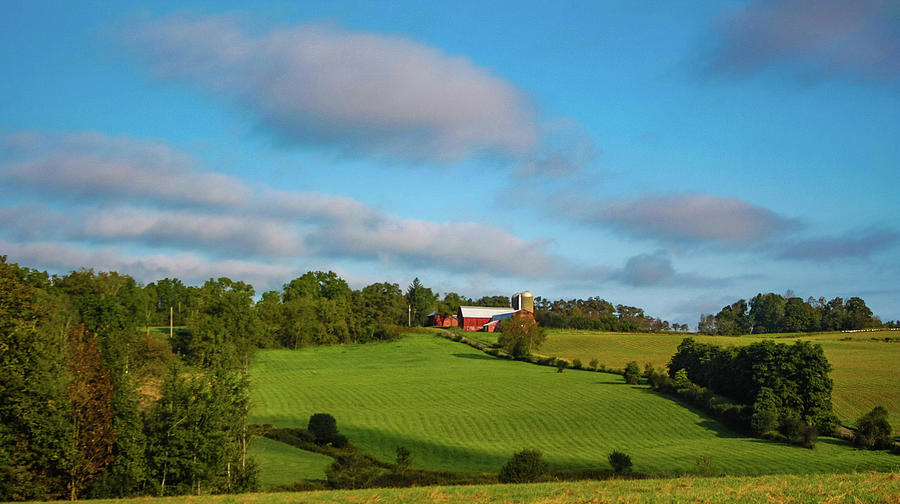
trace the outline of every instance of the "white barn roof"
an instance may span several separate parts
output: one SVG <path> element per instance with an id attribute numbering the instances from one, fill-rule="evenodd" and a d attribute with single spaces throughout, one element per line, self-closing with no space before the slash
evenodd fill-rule
<path id="1" fill-rule="evenodd" d="M 489 307 L 467 306 L 460 306 L 460 312 L 463 317 L 470 318 L 492 318 L 499 315 L 513 314 L 516 310 L 512 308 L 499 308 Z"/>

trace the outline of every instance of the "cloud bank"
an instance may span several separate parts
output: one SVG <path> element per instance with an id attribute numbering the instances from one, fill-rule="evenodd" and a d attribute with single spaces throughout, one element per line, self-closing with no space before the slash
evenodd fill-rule
<path id="1" fill-rule="evenodd" d="M 221 266 L 234 275 L 245 273 L 261 278 L 299 268 L 301 263 L 344 258 L 378 263 L 409 265 L 443 271 L 543 278 L 563 268 L 562 259 L 547 252 L 548 240 L 524 240 L 500 228 L 477 222 L 434 222 L 400 217 L 373 208 L 351 198 L 320 193 L 278 190 L 265 186 L 251 186 L 240 179 L 204 171 L 188 156 L 158 142 L 92 133 L 59 134 L 27 133 L 0 139 L 6 147 L 0 160 L 0 180 L 26 197 L 27 202 L 0 208 L 0 240 L 5 240 L 4 249 L 25 255 L 18 259 L 47 267 L 69 268 L 91 265 L 172 276 L 185 273 L 164 257 L 185 258 L 192 271 L 210 272 Z M 131 246 L 152 251 L 141 259 L 121 252 Z M 47 203 L 60 197 L 66 200 L 64 211 Z"/>

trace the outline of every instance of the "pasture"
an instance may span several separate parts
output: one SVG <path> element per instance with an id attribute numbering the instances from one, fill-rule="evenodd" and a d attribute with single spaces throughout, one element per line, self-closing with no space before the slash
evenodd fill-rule
<path id="1" fill-rule="evenodd" d="M 899 331 L 880 331 L 876 332 L 754 335 L 737 337 L 689 335 L 699 342 L 725 346 L 750 344 L 767 338 L 775 338 L 780 342 L 789 343 L 798 338 L 820 343 L 833 369 L 831 375 L 834 381 L 833 404 L 835 413 L 846 423 L 851 423 L 877 405 L 885 406 L 896 426 L 900 424 L 900 342 L 884 342 L 885 337 L 900 338 Z M 642 366 L 648 362 L 659 368 L 664 368 L 686 334 L 612 333 L 570 330 L 549 330 L 547 340 L 538 353 L 569 359 L 580 359 L 586 366 L 593 358 L 609 367 L 623 368 L 628 361 L 636 361 Z"/>
<path id="2" fill-rule="evenodd" d="M 311 414 L 323 412 L 333 414 L 342 433 L 364 451 L 386 461 L 393 461 L 397 445 L 411 449 L 414 467 L 473 473 L 497 473 L 512 453 L 526 447 L 541 450 L 555 471 L 609 469 L 606 457 L 614 448 L 630 454 L 637 472 L 675 475 L 696 472 L 699 457 L 710 457 L 713 474 L 748 475 L 783 473 L 828 473 L 870 470 L 891 471 L 900 467 L 900 459 L 887 453 L 854 450 L 838 440 L 821 439 L 815 451 L 735 435 L 707 416 L 641 386 L 627 386 L 619 375 L 570 370 L 560 374 L 552 368 L 493 358 L 467 346 L 427 334 L 411 334 L 394 343 L 316 347 L 297 351 L 265 350 L 258 352 L 251 367 L 253 408 L 251 422 L 286 427 L 305 427 Z"/>
<path id="3" fill-rule="evenodd" d="M 685 477 L 669 479 L 591 481 L 505 485 L 488 485 L 352 490 L 208 496 L 183 496 L 152 499 L 154 503 L 219 504 L 247 503 L 260 504 L 350 504 L 369 503 L 392 504 L 496 504 L 513 502 L 522 504 L 621 503 L 674 504 L 702 502 L 764 504 L 776 502 L 807 503 L 833 502 L 896 503 L 900 490 L 900 474 L 856 473 L 854 474 L 708 478 Z M 93 503 L 139 504 L 148 502 L 147 497 L 130 499 L 89 501 Z"/>

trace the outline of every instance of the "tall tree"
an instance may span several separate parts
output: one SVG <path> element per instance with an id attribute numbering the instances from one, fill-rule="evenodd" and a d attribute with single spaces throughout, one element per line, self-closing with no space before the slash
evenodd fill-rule
<path id="1" fill-rule="evenodd" d="M 416 276 L 413 282 L 409 285 L 406 294 L 406 299 L 411 311 L 411 324 L 415 326 L 421 326 L 425 324 L 429 313 L 433 310 L 437 298 L 431 289 L 424 286 Z"/>
<path id="2" fill-rule="evenodd" d="M 71 403 L 71 416 L 73 452 L 74 457 L 67 469 L 69 499 L 74 500 L 91 484 L 114 458 L 113 447 L 116 435 L 113 426 L 114 412 L 112 408 L 112 382 L 109 371 L 102 366 L 100 348 L 96 337 L 85 331 L 83 327 L 75 327 L 70 331 L 69 346 L 71 354 L 69 368 L 71 375 L 71 380 L 68 385 L 68 396 Z"/>

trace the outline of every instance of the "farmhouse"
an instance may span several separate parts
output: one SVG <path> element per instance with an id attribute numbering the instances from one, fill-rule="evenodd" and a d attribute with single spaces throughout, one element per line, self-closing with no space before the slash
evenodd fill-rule
<path id="1" fill-rule="evenodd" d="M 503 308 L 472 306 L 460 306 L 457 314 L 458 326 L 467 331 L 479 331 L 494 332 L 501 321 L 511 317 L 518 312 L 533 319 L 534 302 L 533 293 L 525 291 L 511 296 L 511 308 Z"/>

